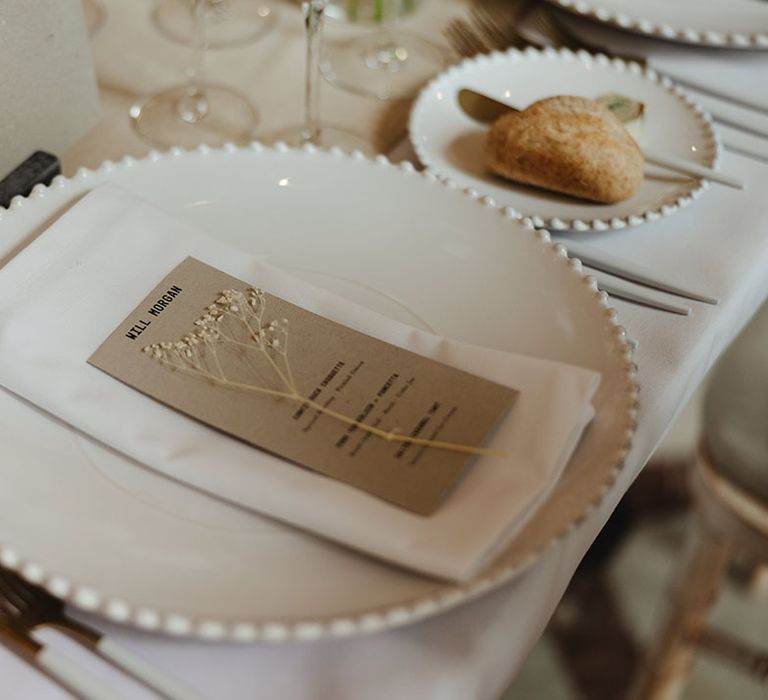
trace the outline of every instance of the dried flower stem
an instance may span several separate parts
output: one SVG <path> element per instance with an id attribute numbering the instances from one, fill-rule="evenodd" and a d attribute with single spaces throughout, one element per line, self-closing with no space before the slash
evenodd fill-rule
<path id="1" fill-rule="evenodd" d="M 162 364 L 174 370 L 195 376 L 226 388 L 293 401 L 389 442 L 404 443 L 468 454 L 502 457 L 507 456 L 503 451 L 417 437 L 384 430 L 349 417 L 302 395 L 298 389 L 288 359 L 288 323 L 286 319 L 265 322 L 266 300 L 263 290 L 250 288 L 244 292 L 226 289 L 194 324 L 198 328 L 176 342 L 163 342 L 144 347 L 143 351 Z M 225 375 L 218 354 L 219 347 L 228 345 L 243 351 L 248 366 L 254 373 L 259 374 L 247 355 L 249 351 L 257 352 L 281 383 L 282 388 L 274 388 L 232 380 Z M 237 337 L 237 330 L 247 338 L 243 341 Z"/>

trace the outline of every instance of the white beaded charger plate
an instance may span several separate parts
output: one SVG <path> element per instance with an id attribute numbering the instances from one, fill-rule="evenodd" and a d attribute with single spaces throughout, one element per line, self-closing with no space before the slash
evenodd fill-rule
<path id="1" fill-rule="evenodd" d="M 635 195 L 625 201 L 610 205 L 594 203 L 512 182 L 493 175 L 485 166 L 485 141 L 488 127 L 473 120 L 461 110 L 456 97 L 461 88 L 471 88 L 522 109 L 539 99 L 557 95 L 575 95 L 591 98 L 606 94 L 619 93 L 644 103 L 645 113 L 638 138 L 640 145 L 651 147 L 657 152 L 678 156 L 709 167 L 717 167 L 720 146 L 709 117 L 678 88 L 654 71 L 619 59 L 568 50 L 513 50 L 478 56 L 448 69 L 423 89 L 411 113 L 410 140 L 421 162 L 440 177 L 491 198 L 496 205 L 510 208 L 518 217 L 531 219 L 535 225 L 557 230 L 601 230 L 625 228 L 670 215 L 693 201 L 708 187 L 708 182 L 672 173 L 647 164 L 643 181 Z"/>
<path id="2" fill-rule="evenodd" d="M 150 630 L 215 639 L 275 641 L 345 636 L 409 623 L 457 605 L 505 582 L 528 567 L 549 545 L 570 531 L 599 501 L 621 467 L 634 429 L 636 393 L 635 373 L 625 336 L 606 297 L 544 232 L 539 233 L 407 166 L 312 150 L 267 149 L 255 143 L 252 148 L 171 152 L 80 171 L 73 179 L 57 178 L 50 188 L 37 187 L 28 199 L 16 198 L 7 212 L 0 209 L 0 261 L 4 261 L 88 190 L 106 181 L 122 186 L 165 211 L 247 251 L 263 255 L 312 282 L 393 317 L 474 343 L 562 360 L 601 371 L 603 379 L 595 401 L 596 415 L 555 491 L 521 535 L 472 582 L 456 585 L 409 573 L 218 500 L 159 475 L 97 443 L 0 389 L 0 562 L 76 606 Z"/>
<path id="3" fill-rule="evenodd" d="M 625 30 L 675 42 L 734 49 L 768 49 L 768 4 L 763 0 L 677 0 L 549 0 L 561 8 L 600 22 Z"/>

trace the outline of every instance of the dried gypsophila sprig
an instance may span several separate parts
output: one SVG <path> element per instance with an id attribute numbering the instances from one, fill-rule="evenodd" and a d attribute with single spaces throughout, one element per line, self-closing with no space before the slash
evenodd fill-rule
<path id="1" fill-rule="evenodd" d="M 262 289 L 249 288 L 244 291 L 225 289 L 194 323 L 195 329 L 176 341 L 156 343 L 142 348 L 143 352 L 166 367 L 198 377 L 223 387 L 293 401 L 390 442 L 406 443 L 477 455 L 507 456 L 497 450 L 411 436 L 385 430 L 369 425 L 324 406 L 302 395 L 295 382 L 288 357 L 288 319 L 266 321 L 266 296 Z M 278 388 L 240 381 L 227 377 L 219 357 L 219 350 L 223 347 L 238 350 L 246 366 L 257 379 L 262 379 L 260 362 L 278 383 Z"/>

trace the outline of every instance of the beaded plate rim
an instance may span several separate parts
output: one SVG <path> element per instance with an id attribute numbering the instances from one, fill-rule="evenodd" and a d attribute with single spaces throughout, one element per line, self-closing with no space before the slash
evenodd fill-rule
<path id="1" fill-rule="evenodd" d="M 666 23 L 654 22 L 642 16 L 630 16 L 625 13 L 611 10 L 602 6 L 598 3 L 588 2 L 584 0 L 548 0 L 564 10 L 601 23 L 611 25 L 619 29 L 633 32 L 660 39 L 710 47 L 733 49 L 768 49 L 768 32 L 726 32 L 711 30 L 698 30 L 691 27 L 676 27 Z"/>
<path id="2" fill-rule="evenodd" d="M 390 604 L 339 617 L 286 622 L 195 618 L 170 609 L 156 609 L 136 601 L 127 601 L 106 591 L 99 591 L 85 582 L 71 580 L 47 568 L 45 564 L 28 558 L 10 543 L 0 540 L 0 565 L 17 572 L 25 580 L 43 587 L 56 597 L 82 610 L 101 615 L 112 621 L 132 625 L 144 630 L 178 637 L 227 642 L 277 642 L 343 638 L 404 626 L 457 607 L 501 586 L 529 568 L 533 562 L 575 530 L 600 504 L 623 468 L 636 426 L 638 387 L 632 348 L 606 293 L 599 290 L 595 278 L 585 273 L 579 260 L 570 258 L 562 245 L 552 242 L 548 232 L 536 229 L 526 221 L 525 228 L 551 256 L 553 264 L 562 264 L 586 286 L 594 303 L 601 307 L 625 382 L 622 444 L 606 460 L 611 466 L 599 490 L 579 515 L 543 546 L 511 564 L 491 563 L 474 580 L 464 584 L 446 584 L 438 593 L 395 604 Z M 204 146 L 188 151 L 175 147 L 164 153 L 153 151 L 142 160 L 128 156 L 118 162 L 106 161 L 96 170 L 81 168 L 71 177 L 57 176 L 49 186 L 37 185 L 27 197 L 15 196 L 8 210 L 0 209 L 0 230 L 19 210 L 44 200 L 53 190 L 71 190 L 79 194 L 83 184 L 117 170 L 171 158 L 206 156 L 221 151 L 232 153 L 243 151 L 288 153 L 297 151 L 280 142 L 271 147 L 255 142 L 246 148 L 228 144 L 219 150 Z M 411 163 L 392 164 L 384 155 L 369 159 L 357 150 L 349 155 L 337 149 L 325 152 L 310 145 L 301 149 L 309 157 L 329 157 L 368 162 L 371 166 L 397 169 L 406 176 L 418 178 L 450 190 L 458 189 L 428 171 L 418 172 Z M 509 219 L 516 219 L 512 212 L 499 209 L 473 191 L 464 189 L 461 194 Z"/>
<path id="3" fill-rule="evenodd" d="M 722 155 L 722 142 L 719 134 L 714 127 L 712 117 L 683 89 L 667 77 L 650 68 L 631 61 L 565 48 L 556 49 L 551 47 L 540 49 L 531 47 L 521 50 L 516 48 L 479 55 L 465 60 L 447 69 L 423 88 L 414 105 L 409 122 L 409 140 L 418 158 L 428 171 L 433 172 L 441 179 L 452 184 L 453 179 L 449 176 L 441 174 L 433 159 L 415 135 L 424 131 L 422 124 L 424 111 L 432 93 L 462 73 L 473 68 L 512 62 L 547 60 L 561 60 L 586 64 L 590 62 L 638 75 L 664 88 L 682 102 L 698 122 L 706 138 L 708 166 L 717 169 Z M 674 200 L 646 210 L 643 214 L 620 217 L 586 219 L 563 217 L 542 217 L 531 211 L 520 211 L 512 207 L 507 207 L 517 218 L 532 223 L 535 227 L 559 231 L 571 230 L 579 232 L 617 230 L 640 225 L 673 215 L 700 197 L 710 186 L 709 180 L 694 180 L 687 192 Z M 491 197 L 491 204 L 497 204 Z"/>

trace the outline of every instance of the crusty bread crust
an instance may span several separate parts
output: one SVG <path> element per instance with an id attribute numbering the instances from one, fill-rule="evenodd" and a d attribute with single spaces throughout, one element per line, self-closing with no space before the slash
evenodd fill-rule
<path id="1" fill-rule="evenodd" d="M 605 107 L 589 99 L 572 96 L 556 96 L 536 102 L 523 111 L 504 114 L 491 126 L 486 143 L 486 163 L 493 172 L 509 179 L 603 203 L 615 203 L 629 198 L 636 192 L 643 178 L 644 159 L 639 147 L 620 121 Z"/>

